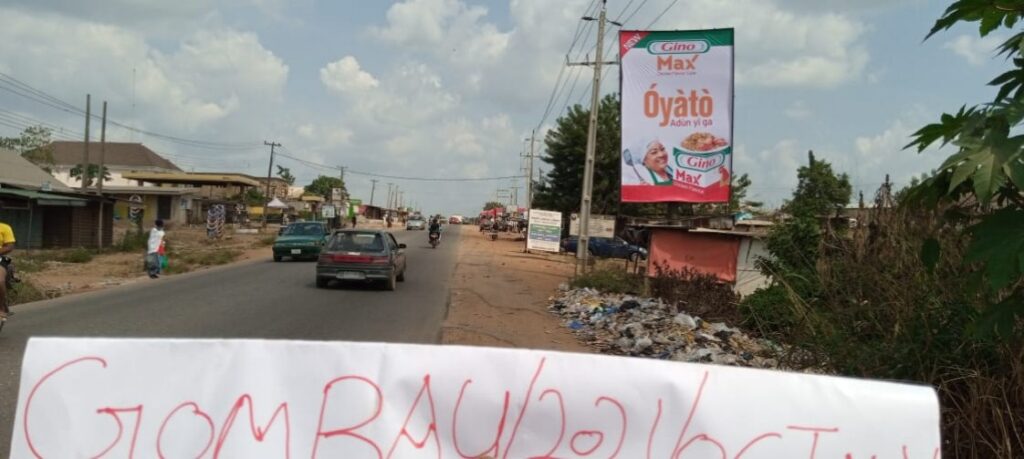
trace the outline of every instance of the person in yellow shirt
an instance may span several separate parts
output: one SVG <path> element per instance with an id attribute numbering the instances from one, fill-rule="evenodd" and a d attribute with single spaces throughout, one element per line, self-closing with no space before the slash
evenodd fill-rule
<path id="1" fill-rule="evenodd" d="M 7 302 L 7 279 L 9 260 L 6 256 L 14 250 L 15 238 L 13 230 L 10 226 L 0 221 L 0 315 L 7 316 L 9 313 Z"/>

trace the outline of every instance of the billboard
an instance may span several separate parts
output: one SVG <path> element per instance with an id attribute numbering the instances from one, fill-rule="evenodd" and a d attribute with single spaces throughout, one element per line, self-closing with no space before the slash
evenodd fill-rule
<path id="1" fill-rule="evenodd" d="M 615 234 L 615 226 L 616 220 L 614 216 L 598 215 L 591 215 L 588 225 L 588 236 L 593 237 L 598 237 L 613 238 Z M 574 213 L 570 215 L 570 225 L 569 236 L 579 236 L 579 221 L 578 214 Z"/>
<path id="2" fill-rule="evenodd" d="M 560 212 L 531 209 L 529 212 L 529 219 L 527 243 L 527 250 L 539 250 L 557 253 L 561 250 L 559 244 L 561 235 L 562 223 L 562 217 Z"/>
<path id="3" fill-rule="evenodd" d="M 733 143 L 733 28 L 689 31 L 621 31 L 619 36 L 621 63 L 621 146 L 621 201 L 626 202 L 683 202 L 694 203 L 725 202 L 729 201 Z"/>

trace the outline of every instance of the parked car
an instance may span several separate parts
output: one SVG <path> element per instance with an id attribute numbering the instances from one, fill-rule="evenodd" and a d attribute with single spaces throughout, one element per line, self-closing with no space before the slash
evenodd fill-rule
<path id="1" fill-rule="evenodd" d="M 325 222 L 298 222 L 289 224 L 275 241 L 272 248 L 274 261 L 280 261 L 285 257 L 296 259 L 304 258 L 313 259 L 319 256 L 322 248 L 330 234 L 328 227 Z"/>
<path id="2" fill-rule="evenodd" d="M 362 230 L 348 229 L 335 232 L 326 245 L 318 260 L 316 268 L 316 287 L 325 288 L 333 280 L 366 282 L 383 281 L 386 290 L 395 290 L 397 283 L 405 280 L 406 263 L 405 244 L 399 244 L 391 233 L 380 230 Z"/>
<path id="3" fill-rule="evenodd" d="M 599 257 L 628 259 L 634 261 L 647 258 L 647 249 L 633 245 L 618 237 L 609 238 L 605 237 L 590 237 L 588 243 L 588 250 L 590 254 Z M 577 251 L 578 243 L 578 236 L 571 236 L 562 240 L 560 245 L 564 251 L 573 253 Z"/>
<path id="4" fill-rule="evenodd" d="M 426 222 L 421 218 L 409 218 L 406 223 L 406 230 L 426 230 Z"/>

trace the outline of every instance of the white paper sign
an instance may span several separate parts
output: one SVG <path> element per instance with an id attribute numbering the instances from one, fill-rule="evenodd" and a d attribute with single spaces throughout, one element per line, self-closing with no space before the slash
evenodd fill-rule
<path id="1" fill-rule="evenodd" d="M 590 237 L 596 237 L 613 238 L 615 235 L 615 226 L 616 220 L 614 216 L 598 215 L 591 215 L 588 224 L 588 232 Z M 578 214 L 573 213 L 570 217 L 570 230 L 569 235 L 578 237 L 580 224 Z"/>
<path id="2" fill-rule="evenodd" d="M 674 458 L 888 458 L 933 459 L 940 445 L 938 401 L 931 388 L 870 381 L 632 358 L 507 349 L 336 342 L 34 338 L 28 344 L 23 365 L 11 457 L 85 457 L 376 458 L 565 457 Z"/>

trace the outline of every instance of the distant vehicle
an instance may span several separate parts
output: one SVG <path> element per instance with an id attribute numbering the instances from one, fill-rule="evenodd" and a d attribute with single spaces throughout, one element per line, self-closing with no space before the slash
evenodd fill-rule
<path id="1" fill-rule="evenodd" d="M 406 230 L 426 230 L 426 222 L 421 218 L 414 217 L 407 220 L 406 225 Z"/>
<path id="2" fill-rule="evenodd" d="M 275 241 L 272 248 L 274 261 L 280 261 L 285 257 L 296 259 L 304 258 L 315 259 L 320 253 L 322 248 L 330 233 L 325 222 L 297 222 L 287 225 Z"/>
<path id="3" fill-rule="evenodd" d="M 316 268 L 316 288 L 326 288 L 332 280 L 365 282 L 382 281 L 386 290 L 395 290 L 398 282 L 404 281 L 406 268 L 405 244 L 399 244 L 391 233 L 380 230 L 358 230 L 348 229 L 334 232 L 319 257 Z"/>
<path id="4" fill-rule="evenodd" d="M 449 218 L 449 223 L 454 225 L 463 223 L 463 217 L 458 215 L 454 215 Z"/>
<path id="5" fill-rule="evenodd" d="M 631 261 L 635 261 L 639 259 L 646 259 L 648 254 L 646 249 L 629 243 L 618 237 L 611 238 L 603 237 L 590 237 L 588 243 L 588 250 L 590 254 L 598 257 L 627 259 Z M 576 253 L 578 245 L 578 236 L 571 236 L 561 241 L 561 247 L 565 252 Z"/>

